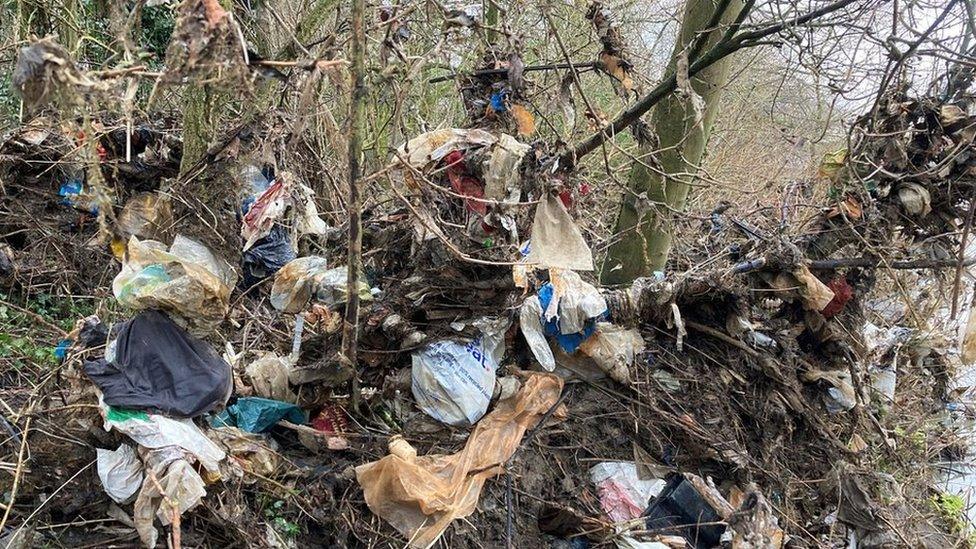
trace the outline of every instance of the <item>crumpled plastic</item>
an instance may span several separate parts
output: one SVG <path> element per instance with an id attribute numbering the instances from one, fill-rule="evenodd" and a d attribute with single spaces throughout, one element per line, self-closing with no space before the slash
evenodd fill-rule
<path id="1" fill-rule="evenodd" d="M 290 172 L 282 171 L 271 185 L 258 196 L 247 210 L 242 219 L 241 235 L 245 240 L 243 251 L 247 251 L 259 240 L 267 236 L 271 231 L 273 226 L 281 220 L 290 207 L 294 213 L 296 230 L 302 234 L 324 234 L 328 227 L 318 215 L 312 190 L 305 185 L 296 183 L 294 176 Z"/>
<path id="2" fill-rule="evenodd" d="M 239 467 L 245 471 L 266 477 L 274 474 L 279 464 L 278 445 L 272 438 L 266 438 L 262 435 L 247 433 L 236 427 L 220 427 L 210 431 L 210 435 L 218 444 L 222 446 L 231 458 L 228 462 Z M 256 479 L 252 477 L 243 477 L 246 483 L 253 483 Z"/>
<path id="3" fill-rule="evenodd" d="M 256 394 L 261 397 L 293 403 L 297 401 L 297 397 L 289 387 L 288 375 L 293 363 L 289 358 L 282 357 L 272 352 L 264 354 L 256 360 L 247 365 L 245 372 L 249 378 Z"/>
<path id="4" fill-rule="evenodd" d="M 645 343 L 638 329 L 632 328 L 628 329 L 605 322 L 597 323 L 596 333 L 581 343 L 579 350 L 594 360 L 598 367 L 614 380 L 623 384 L 630 384 L 629 367 L 634 363 L 636 358 L 644 349 Z"/>
<path id="5" fill-rule="evenodd" d="M 272 276 L 288 263 L 296 258 L 296 253 L 294 249 L 287 230 L 280 225 L 274 225 L 267 235 L 259 240 L 249 249 L 242 254 L 242 267 L 244 288 L 249 288 L 268 277 Z"/>
<path id="6" fill-rule="evenodd" d="M 96 448 L 97 461 L 96 465 L 99 478 L 105 491 L 116 503 L 123 504 L 130 502 L 136 494 L 143 483 L 143 467 L 136 454 L 135 450 L 129 445 L 123 444 L 115 451 L 100 448 Z"/>
<path id="7" fill-rule="evenodd" d="M 411 139 L 397 150 L 397 155 L 408 164 L 415 168 L 422 169 L 430 163 L 440 161 L 451 152 L 471 148 L 493 145 L 498 139 L 487 131 L 478 129 L 453 129 L 449 128 L 436 130 L 422 134 Z"/>
<path id="8" fill-rule="evenodd" d="M 803 373 L 803 380 L 809 382 L 824 381 L 831 385 L 827 390 L 827 394 L 824 398 L 827 410 L 831 413 L 838 413 L 853 409 L 857 403 L 856 393 L 851 380 L 850 372 L 845 370 L 834 370 L 832 371 L 810 371 Z"/>
<path id="9" fill-rule="evenodd" d="M 453 426 L 465 427 L 475 424 L 487 411 L 495 385 L 495 372 L 499 366 L 493 357 L 492 349 L 487 348 L 480 337 L 470 342 L 438 341 L 412 354 L 411 388 L 418 407 L 434 419 Z"/>
<path id="10" fill-rule="evenodd" d="M 773 287 L 788 294 L 795 291 L 802 298 L 804 306 L 807 310 L 821 311 L 829 305 L 835 296 L 834 292 L 814 275 L 810 271 L 808 267 L 801 265 L 790 273 L 784 272 L 779 274 L 769 282 Z"/>
<path id="11" fill-rule="evenodd" d="M 215 256 L 204 245 L 178 234 L 167 251 L 165 244 L 151 240 L 140 240 L 133 236 L 129 240 L 126 258 L 121 271 L 113 281 L 113 293 L 122 305 L 136 310 L 153 309 L 163 310 L 184 320 L 189 326 L 204 330 L 214 327 L 225 315 L 229 306 L 229 298 L 236 276 L 230 265 Z"/>
<path id="12" fill-rule="evenodd" d="M 561 200 L 556 196 L 548 193 L 541 198 L 536 210 L 531 232 L 531 250 L 527 259 L 529 263 L 537 264 L 537 268 L 553 268 L 582 271 L 593 271 L 594 267 L 592 253 L 575 222 L 567 211 Z"/>
<path id="13" fill-rule="evenodd" d="M 595 327 L 595 320 L 604 315 L 608 309 L 606 301 L 597 288 L 583 281 L 579 275 L 572 271 L 550 270 L 550 282 L 542 286 L 539 291 L 540 302 L 545 311 L 544 316 L 547 323 L 547 329 L 553 330 L 558 329 L 558 335 L 583 334 L 583 339 L 590 336 Z M 568 352 L 574 352 L 576 348 L 569 348 L 563 343 L 563 348 Z"/>
<path id="14" fill-rule="evenodd" d="M 181 515 L 196 506 L 206 494 L 204 481 L 178 449 L 172 446 L 148 451 L 146 456 L 147 478 L 138 495 L 133 508 L 133 519 L 137 532 L 146 547 L 155 547 L 158 539 L 158 532 L 153 525 L 154 517 L 159 519 L 162 525 L 166 526 L 172 522 L 174 514 Z M 150 476 L 154 477 L 158 482 L 152 482 Z"/>
<path id="15" fill-rule="evenodd" d="M 497 141 L 492 147 L 492 151 L 484 165 L 484 196 L 489 199 L 518 202 L 521 195 L 520 185 L 518 184 L 519 166 L 526 153 L 531 149 L 530 145 L 520 142 L 512 136 L 505 134 L 500 134 Z"/>
<path id="16" fill-rule="evenodd" d="M 303 424 L 307 422 L 307 417 L 304 411 L 296 405 L 275 400 L 253 397 L 245 397 L 240 399 L 211 420 L 211 427 L 223 427 L 227 426 L 236 427 L 251 433 L 260 433 L 269 429 L 281 420 L 285 420 L 298 424 Z"/>
<path id="17" fill-rule="evenodd" d="M 363 488 L 365 500 L 371 511 L 388 522 L 406 538 L 410 547 L 425 548 L 435 543 L 454 519 L 467 516 L 474 512 L 485 481 L 502 472 L 502 466 L 514 453 L 527 429 L 534 427 L 546 412 L 557 403 L 563 386 L 562 379 L 553 374 L 529 373 L 522 389 L 514 397 L 502 401 L 476 425 L 462 450 L 453 455 L 433 455 L 418 457 L 414 448 L 401 438 L 396 437 L 390 441 L 390 453 L 382 459 L 356 467 L 357 480 Z"/>
<path id="18" fill-rule="evenodd" d="M 219 473 L 219 462 L 226 457 L 224 451 L 216 445 L 190 420 L 169 418 L 165 416 L 139 411 L 108 407 L 105 416 L 105 430 L 109 431 L 114 428 L 126 435 L 141 447 L 152 449 L 157 449 L 169 446 L 177 446 L 192 456 L 210 473 Z"/>
<path id="19" fill-rule="evenodd" d="M 601 462 L 594 466 L 589 471 L 591 482 L 596 486 L 602 509 L 615 522 L 625 522 L 641 516 L 647 507 L 651 498 L 657 496 L 665 486 L 665 481 L 661 479 L 643 480 L 639 478 L 636 465 L 632 462 Z"/>
<path id="20" fill-rule="evenodd" d="M 175 513 L 181 514 L 197 505 L 206 494 L 204 481 L 188 459 L 193 458 L 212 476 L 219 479 L 219 464 L 227 455 L 190 420 L 177 420 L 158 415 L 106 406 L 102 402 L 106 431 L 117 429 L 138 444 L 143 458 L 142 470 L 146 473 L 134 505 L 133 516 L 136 529 L 143 543 L 148 547 L 155 547 L 159 535 L 153 525 L 154 517 L 159 519 L 164 526 L 170 523 Z M 157 483 L 164 489 L 161 493 Z"/>
<path id="21" fill-rule="evenodd" d="M 553 371 L 555 367 L 555 359 L 546 337 L 542 323 L 543 309 L 538 296 L 534 295 L 526 298 L 520 309 L 519 315 L 521 331 L 535 358 L 547 371 Z"/>
<path id="22" fill-rule="evenodd" d="M 288 313 L 297 313 L 303 310 L 313 297 L 327 306 L 331 307 L 345 302 L 348 277 L 347 266 L 341 266 L 329 269 L 325 258 L 314 256 L 309 256 L 296 259 L 290 262 L 277 272 L 271 292 L 270 300 L 273 306 L 280 311 Z M 370 289 L 361 276 L 359 283 L 359 296 L 361 300 L 372 300 Z"/>
<path id="23" fill-rule="evenodd" d="M 137 194 L 129 199 L 117 217 L 118 227 L 127 237 L 132 236 L 147 239 L 160 239 L 165 237 L 173 226 L 174 220 L 170 199 L 166 194 L 151 192 Z"/>
<path id="24" fill-rule="evenodd" d="M 522 332 L 536 359 L 546 370 L 551 371 L 555 368 L 555 360 L 545 336 L 553 337 L 564 351 L 571 354 L 580 348 L 581 344 L 596 333 L 598 321 L 605 317 L 608 308 L 605 300 L 599 290 L 582 280 L 578 274 L 572 271 L 550 270 L 550 282 L 540 287 L 537 296 L 531 296 L 524 301 L 520 309 L 520 325 Z"/>

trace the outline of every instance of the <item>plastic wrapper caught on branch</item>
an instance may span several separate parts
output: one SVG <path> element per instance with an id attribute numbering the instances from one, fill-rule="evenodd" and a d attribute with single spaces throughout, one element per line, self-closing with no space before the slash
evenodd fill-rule
<path id="1" fill-rule="evenodd" d="M 296 236 L 300 234 L 324 234 L 327 229 L 325 222 L 320 219 L 314 201 L 314 196 L 307 186 L 297 183 L 291 172 L 283 171 L 277 177 L 247 208 L 242 220 L 241 235 L 245 240 L 243 251 L 246 252 L 260 240 L 268 236 L 276 224 L 283 221 L 287 211 L 291 211 L 294 222 Z"/>
<path id="2" fill-rule="evenodd" d="M 528 374 L 525 385 L 513 398 L 499 402 L 495 409 L 476 425 L 462 450 L 458 454 L 418 456 L 416 450 L 401 438 L 396 437 L 390 441 L 390 455 L 356 468 L 356 477 L 363 489 L 366 502 L 372 512 L 386 520 L 406 538 L 410 547 L 425 548 L 435 543 L 454 519 L 466 517 L 475 511 L 484 482 L 503 471 L 501 467 L 513 454 L 527 429 L 534 427 L 546 412 L 557 403 L 562 389 L 562 380 L 553 374 Z"/>
<path id="3" fill-rule="evenodd" d="M 104 85 L 92 80 L 78 69 L 68 52 L 51 38 L 45 38 L 20 49 L 12 78 L 14 87 L 28 105 L 42 105 L 54 99 L 65 99 L 69 102 L 82 102 L 79 94 L 98 89 L 105 89 Z"/>
<path id="4" fill-rule="evenodd" d="M 546 193 L 537 207 L 531 233 L 531 248 L 527 261 L 536 264 L 538 268 L 553 268 L 584 271 L 592 271 L 594 267 L 592 254 L 579 229 L 558 197 Z"/>

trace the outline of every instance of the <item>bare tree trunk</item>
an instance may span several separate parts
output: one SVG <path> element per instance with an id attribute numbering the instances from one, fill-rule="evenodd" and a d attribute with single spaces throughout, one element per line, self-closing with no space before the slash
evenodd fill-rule
<path id="1" fill-rule="evenodd" d="M 684 207 L 692 181 L 696 176 L 710 131 L 718 111 L 720 95 L 728 76 L 728 58 L 706 68 L 691 78 L 691 86 L 702 99 L 700 112 L 696 112 L 693 99 L 677 93 L 669 95 L 657 105 L 652 115 L 652 127 L 659 139 L 660 152 L 656 157 L 658 172 L 638 163 L 633 164 L 629 177 L 629 185 L 634 194 L 628 193 L 622 202 L 615 231 L 620 238 L 611 245 L 601 273 L 601 281 L 605 284 L 624 284 L 664 268 L 672 242 L 671 213 Z M 715 19 L 715 3 L 710 0 L 687 0 L 682 26 L 667 71 L 674 74 L 683 55 L 687 71 L 687 51 L 693 48 L 696 39 L 712 21 L 720 21 L 720 28 L 711 34 L 704 47 L 709 49 L 722 35 L 722 30 L 736 19 L 742 7 L 741 0 L 729 1 L 719 19 Z M 646 212 L 640 212 L 634 196 L 643 194 L 652 205 Z M 645 144 L 641 153 L 650 152 Z"/>
<path id="2" fill-rule="evenodd" d="M 194 166 L 203 158 L 215 136 L 220 124 L 221 114 L 229 101 L 231 96 L 219 90 L 219 86 L 207 84 L 190 84 L 184 89 L 183 106 L 183 150 L 180 171 L 181 176 Z M 233 0 L 218 0 L 222 7 L 230 12 L 233 8 Z"/>
<path id="3" fill-rule="evenodd" d="M 349 181 L 349 192 L 347 206 L 349 228 L 348 241 L 347 298 L 343 330 L 341 360 L 352 380 L 351 396 L 353 408 L 358 408 L 359 400 L 359 388 L 357 366 L 357 361 L 359 322 L 359 279 L 362 261 L 361 205 L 361 171 L 362 141 L 364 126 L 363 108 L 366 96 L 364 60 L 366 43 L 364 24 L 365 0 L 354 0 L 352 6 L 352 73 L 354 81 L 350 108 L 348 157 Z"/>

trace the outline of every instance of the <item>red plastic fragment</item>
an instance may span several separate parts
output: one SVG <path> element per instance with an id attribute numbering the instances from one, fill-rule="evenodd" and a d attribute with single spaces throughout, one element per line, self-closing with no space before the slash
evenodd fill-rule
<path id="1" fill-rule="evenodd" d="M 348 421 L 342 409 L 334 403 L 328 403 L 322 409 L 311 421 L 311 426 L 315 429 L 321 432 L 332 435 L 336 435 L 349 432 L 348 427 Z"/>
<path id="2" fill-rule="evenodd" d="M 468 174 L 466 166 L 463 162 L 464 154 L 462 151 L 453 151 L 444 157 L 444 162 L 447 166 L 447 172 L 452 188 L 455 192 L 464 196 L 480 199 L 484 199 L 484 189 L 480 181 L 476 178 Z M 475 200 L 470 200 L 466 199 L 465 202 L 467 208 L 471 211 L 483 215 L 487 215 L 487 203 Z"/>
<path id="3" fill-rule="evenodd" d="M 844 276 L 838 276 L 830 281 L 827 285 L 834 293 L 834 297 L 824 308 L 821 312 L 827 318 L 834 316 L 843 310 L 846 304 L 853 296 L 853 289 Z"/>

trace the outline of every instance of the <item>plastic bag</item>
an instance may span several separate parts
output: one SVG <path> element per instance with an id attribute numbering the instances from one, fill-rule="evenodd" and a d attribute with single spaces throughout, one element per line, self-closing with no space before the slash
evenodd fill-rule
<path id="1" fill-rule="evenodd" d="M 390 455 L 356 468 L 357 480 L 363 488 L 365 500 L 371 511 L 388 522 L 409 540 L 409 547 L 426 548 L 435 543 L 454 519 L 468 516 L 475 510 L 485 481 L 502 472 L 501 466 L 514 453 L 527 429 L 532 428 L 559 399 L 563 383 L 559 377 L 552 374 L 533 373 L 528 375 L 523 387 L 514 397 L 499 402 L 495 409 L 476 425 L 462 450 L 453 455 L 433 455 L 418 457 L 414 448 L 401 438 L 396 437 L 390 441 Z"/>
<path id="2" fill-rule="evenodd" d="M 576 272 L 552 270 L 551 275 L 551 282 L 540 287 L 538 295 L 527 298 L 520 309 L 520 323 L 522 332 L 536 359 L 546 370 L 551 371 L 555 368 L 555 359 L 544 336 L 548 335 L 555 338 L 561 348 L 568 353 L 574 353 L 581 344 L 596 333 L 596 322 L 604 316 L 607 310 L 606 301 L 595 287 L 583 281 Z"/>
<path id="3" fill-rule="evenodd" d="M 135 236 L 148 239 L 160 239 L 165 237 L 173 226 L 174 220 L 171 202 L 168 196 L 158 193 L 140 193 L 128 200 L 117 218 L 119 229 L 127 236 Z"/>
<path id="4" fill-rule="evenodd" d="M 486 348 L 480 337 L 468 343 L 452 341 L 438 341 L 412 355 L 412 392 L 419 408 L 433 418 L 450 425 L 463 427 L 475 424 L 486 412 L 494 389 L 496 371 L 498 364 L 493 356 L 493 349 Z"/>
<path id="5" fill-rule="evenodd" d="M 422 134 L 410 140 L 397 150 L 397 155 L 412 167 L 421 169 L 433 162 L 439 162 L 448 154 L 454 151 L 494 144 L 498 139 L 487 131 L 476 129 L 452 129 L 448 128 L 433 131 Z"/>
<path id="6" fill-rule="evenodd" d="M 606 372 L 613 380 L 625 384 L 630 382 L 629 368 L 634 362 L 636 357 L 643 351 L 645 344 L 640 332 L 635 328 L 627 329 L 608 323 L 599 323 L 595 335 L 584 341 L 579 347 L 580 351 L 592 358 L 602 371 Z"/>
<path id="7" fill-rule="evenodd" d="M 193 456 L 210 473 L 219 473 L 219 464 L 226 456 L 223 450 L 212 442 L 192 421 L 184 419 L 179 420 L 145 412 L 108 407 L 105 416 L 105 430 L 109 431 L 114 428 L 126 435 L 140 446 L 151 449 L 157 449 L 169 446 L 176 446 Z"/>
<path id="8" fill-rule="evenodd" d="M 639 478 L 636 465 L 631 462 L 601 462 L 591 468 L 589 472 L 591 482 L 596 486 L 602 509 L 614 522 L 623 522 L 634 519 L 642 515 L 652 497 L 656 497 L 666 485 L 662 479 L 643 480 Z"/>
<path id="9" fill-rule="evenodd" d="M 126 257 L 121 271 L 113 280 L 113 293 L 122 305 L 138 310 L 159 309 L 169 312 L 186 321 L 189 325 L 203 329 L 211 328 L 223 318 L 229 306 L 229 298 L 236 276 L 229 264 L 214 256 L 204 245 L 178 234 L 168 251 L 163 243 L 150 240 L 141 241 L 136 237 L 130 238 Z"/>
<path id="10" fill-rule="evenodd" d="M 237 427 L 247 432 L 258 433 L 266 431 L 283 419 L 293 423 L 302 424 L 306 423 L 307 419 L 305 412 L 294 404 L 264 398 L 246 397 L 238 399 L 236 403 L 232 405 L 211 420 L 211 427 Z"/>
<path id="11" fill-rule="evenodd" d="M 97 459 L 97 472 L 106 493 L 116 502 L 120 504 L 128 503 L 137 493 L 143 482 L 143 467 L 136 454 L 135 450 L 130 446 L 124 444 L 114 451 L 99 448 L 96 449 Z"/>
<path id="12" fill-rule="evenodd" d="M 554 195 L 546 194 L 537 206 L 531 232 L 531 250 L 527 261 L 536 264 L 540 268 L 555 268 L 571 270 L 588 271 L 594 270 L 592 253 L 585 241 L 578 227 L 559 198 Z"/>
<path id="13" fill-rule="evenodd" d="M 259 240 L 267 236 L 271 231 L 273 226 L 283 219 L 287 210 L 291 207 L 295 221 L 294 225 L 300 234 L 324 234 L 328 228 L 325 222 L 319 218 L 312 191 L 309 187 L 296 183 L 294 175 L 284 170 L 254 201 L 247 209 L 242 220 L 241 235 L 245 240 L 243 251 L 247 251 Z"/>
<path id="14" fill-rule="evenodd" d="M 102 391 L 104 402 L 113 406 L 151 410 L 178 417 L 195 417 L 206 413 L 224 404 L 231 394 L 233 382 L 231 368 L 207 343 L 190 335 L 161 312 L 150 310 L 141 313 L 121 326 L 115 339 L 111 359 L 104 358 L 84 363 L 84 371 Z"/>
<path id="15" fill-rule="evenodd" d="M 153 476 L 158 482 L 144 482 L 133 507 L 133 519 L 137 532 L 146 547 L 155 547 L 159 534 L 153 525 L 154 517 L 159 519 L 164 526 L 171 523 L 175 515 L 181 515 L 196 506 L 206 496 L 205 483 L 189 462 L 182 458 L 181 454 L 171 447 L 149 451 L 146 457 L 147 477 Z"/>
<path id="16" fill-rule="evenodd" d="M 309 256 L 296 259 L 290 262 L 277 272 L 271 292 L 270 300 L 273 306 L 280 311 L 290 313 L 297 313 L 303 310 L 313 297 L 329 307 L 346 302 L 347 274 L 347 267 L 343 266 L 329 269 L 325 257 Z M 372 295 L 369 287 L 360 276 L 359 289 L 360 300 L 372 300 Z"/>
<path id="17" fill-rule="evenodd" d="M 288 377 L 292 364 L 290 360 L 273 353 L 266 353 L 247 366 L 245 372 L 250 379 L 256 394 L 261 397 L 295 403 L 297 398 L 288 385 Z"/>
<path id="18" fill-rule="evenodd" d="M 540 301 L 545 311 L 545 319 L 549 324 L 556 320 L 556 324 L 548 327 L 553 328 L 558 327 L 560 335 L 582 334 L 584 339 L 590 335 L 595 328 L 595 320 L 605 314 L 608 309 L 606 301 L 597 288 L 583 281 L 579 275 L 572 271 L 550 270 L 550 281 L 539 290 Z M 576 349 L 570 349 L 563 345 L 567 352 L 572 352 Z"/>
<path id="19" fill-rule="evenodd" d="M 259 240 L 249 249 L 242 254 L 242 267 L 244 288 L 248 288 L 276 273 L 288 263 L 296 258 L 296 253 L 293 247 L 287 230 L 279 225 L 275 225 L 267 236 Z"/>
<path id="20" fill-rule="evenodd" d="M 555 367 L 555 358 L 545 336 L 545 331 L 542 324 L 543 309 L 538 296 L 530 296 L 523 303 L 520 309 L 520 328 L 524 337 L 537 361 L 548 371 L 553 371 Z"/>
<path id="21" fill-rule="evenodd" d="M 224 448 L 228 455 L 234 458 L 227 462 L 248 472 L 267 477 L 273 475 L 279 464 L 278 445 L 274 440 L 257 434 L 247 433 L 236 427 L 222 427 L 211 430 L 210 435 L 215 441 Z M 253 482 L 257 479 L 252 477 L 244 477 L 245 482 Z"/>

